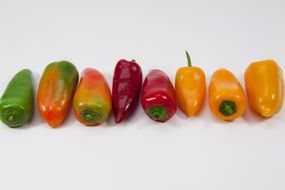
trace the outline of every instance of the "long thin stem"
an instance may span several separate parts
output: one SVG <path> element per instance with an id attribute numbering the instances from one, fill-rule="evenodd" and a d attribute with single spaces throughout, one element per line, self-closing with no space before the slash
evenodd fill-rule
<path id="1" fill-rule="evenodd" d="M 189 53 L 186 51 L 185 51 L 187 59 L 187 63 L 189 67 L 192 67 L 191 59 Z"/>

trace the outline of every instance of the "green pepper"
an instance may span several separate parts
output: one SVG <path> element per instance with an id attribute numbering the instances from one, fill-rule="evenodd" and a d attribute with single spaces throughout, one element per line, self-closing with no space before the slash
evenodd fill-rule
<path id="1" fill-rule="evenodd" d="M 29 69 L 24 69 L 17 73 L 12 79 L 9 83 L 0 100 L 0 118 L 3 123 L 8 126 L 14 128 L 19 127 L 27 123 L 30 119 L 32 115 L 33 111 L 33 101 L 34 97 L 33 92 L 33 82 L 32 73 Z"/>

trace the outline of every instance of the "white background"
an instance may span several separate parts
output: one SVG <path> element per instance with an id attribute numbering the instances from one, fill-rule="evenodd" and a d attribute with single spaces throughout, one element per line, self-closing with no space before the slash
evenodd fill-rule
<path id="1" fill-rule="evenodd" d="M 248 189 L 269 190 L 285 190 L 285 108 L 271 119 L 261 119 L 248 110 L 245 116 L 230 123 L 220 122 L 213 118 L 206 103 L 198 117 L 188 118 L 180 111 L 167 123 L 156 123 L 145 116 L 140 107 L 133 117 L 119 125 L 115 125 L 113 115 L 108 122 L 93 128 L 84 127 L 75 120 L 72 111 L 63 126 L 53 130 L 43 123 L 36 112 L 30 124 L 17 129 L 11 129 L 0 125 L 0 189 L 11 190 L 25 189 L 32 190 L 80 189 L 121 190 L 187 190 L 192 189 L 233 190 Z M 91 67 L 99 69 L 106 77 L 111 86 L 114 65 L 120 58 L 135 59 L 143 67 L 144 77 L 151 68 L 163 69 L 173 80 L 177 69 L 186 64 L 185 49 L 191 53 L 193 64 L 204 69 L 208 80 L 214 70 L 223 67 L 232 71 L 240 78 L 243 85 L 243 73 L 249 63 L 264 59 L 275 59 L 285 70 L 285 1 L 246 0 L 232 1 L 147 1 L 97 1 L 51 0 L 47 1 L 29 0 L 24 1 L 8 0 L 0 0 L 0 92 L 3 92 L 7 83 L 16 72 L 24 68 L 30 68 L 34 73 L 36 86 L 44 67 L 50 62 L 63 59 L 73 62 L 81 73 L 84 68 Z"/>

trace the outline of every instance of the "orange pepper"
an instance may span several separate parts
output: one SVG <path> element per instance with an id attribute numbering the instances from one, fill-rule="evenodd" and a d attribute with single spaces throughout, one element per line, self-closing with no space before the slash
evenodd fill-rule
<path id="1" fill-rule="evenodd" d="M 249 104 L 252 110 L 264 117 L 270 117 L 279 112 L 283 104 L 284 96 L 284 83 L 282 71 L 276 62 L 272 60 L 264 60 L 266 61 L 255 62 L 249 65 L 244 74 L 244 77 L 246 86 L 246 90 L 248 97 Z"/>
<path id="2" fill-rule="evenodd" d="M 240 83 L 236 77 L 229 71 L 225 69 L 219 69 L 213 73 L 209 87 L 209 100 L 210 108 L 212 112 L 215 117 L 221 120 L 230 121 L 235 119 L 241 116 L 245 113 L 247 104 L 246 99 L 246 95 Z"/>
<path id="3" fill-rule="evenodd" d="M 203 71 L 203 70 L 198 67 L 192 67 L 191 60 L 189 55 L 187 51 L 186 54 L 188 63 L 188 67 L 180 67 L 176 73 L 175 88 L 175 90 L 176 100 L 180 109 L 182 109 L 188 116 L 192 116 L 196 114 L 201 108 L 203 104 L 206 92 L 206 82 L 205 75 Z"/>
<path id="4" fill-rule="evenodd" d="M 88 68 L 84 70 L 78 86 L 73 98 L 73 109 L 77 120 L 83 124 L 87 126 L 92 126 L 97 125 L 105 121 L 109 118 L 111 112 L 112 106 L 111 93 L 107 82 L 104 76 L 96 69 Z"/>

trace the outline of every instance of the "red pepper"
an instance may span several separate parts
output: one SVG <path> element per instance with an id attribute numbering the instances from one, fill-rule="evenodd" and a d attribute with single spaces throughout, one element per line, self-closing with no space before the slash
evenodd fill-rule
<path id="1" fill-rule="evenodd" d="M 146 77 L 143 84 L 142 90 L 141 103 L 144 110 L 147 115 L 152 119 L 156 121 L 164 122 L 170 119 L 176 112 L 177 107 L 176 104 L 175 97 L 174 88 L 167 74 L 160 70 L 151 70 Z"/>
<path id="2" fill-rule="evenodd" d="M 113 77 L 112 98 L 112 104 L 116 122 L 119 123 L 134 112 L 137 106 L 140 94 L 142 82 L 142 71 L 140 66 L 133 60 L 129 61 L 122 59 L 117 64 L 115 68 Z"/>

